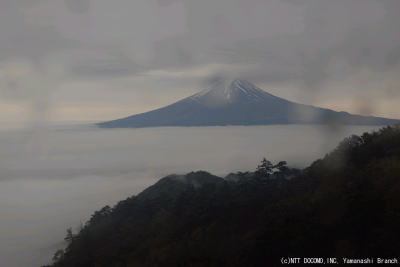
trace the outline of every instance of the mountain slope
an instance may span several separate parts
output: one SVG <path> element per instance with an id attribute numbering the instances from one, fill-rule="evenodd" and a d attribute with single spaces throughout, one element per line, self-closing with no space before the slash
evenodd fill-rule
<path id="1" fill-rule="evenodd" d="M 205 172 L 197 172 L 186 175 L 166 177 L 140 194 L 120 202 L 114 208 L 106 207 L 95 213 L 77 235 L 69 234 L 66 239 L 68 243 L 66 250 L 57 252 L 53 267 L 89 266 L 108 267 L 163 267 L 167 266 L 224 267 L 281 266 L 280 257 L 337 257 L 339 262 L 342 257 L 353 258 L 378 257 L 384 258 L 397 257 L 400 253 L 400 149 L 400 127 L 388 127 L 374 133 L 346 138 L 334 151 L 290 179 L 258 177 L 256 173 L 239 173 L 235 175 L 244 177 L 236 182 L 219 178 Z"/>
<path id="2" fill-rule="evenodd" d="M 272 95 L 258 88 L 249 82 L 237 79 L 229 83 L 222 81 L 216 82 L 211 88 L 184 99 L 168 106 L 148 112 L 116 120 L 96 124 L 101 127 L 108 128 L 145 127 L 174 126 L 206 126 L 229 125 L 258 125 L 281 124 L 316 124 L 335 123 L 361 125 L 387 125 L 396 123 L 398 120 L 387 119 L 383 118 L 354 115 L 344 112 L 336 112 L 332 110 L 326 109 L 295 103 Z"/>

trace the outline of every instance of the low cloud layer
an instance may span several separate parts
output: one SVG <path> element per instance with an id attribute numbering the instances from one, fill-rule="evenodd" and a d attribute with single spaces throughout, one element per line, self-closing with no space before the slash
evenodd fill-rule
<path id="1" fill-rule="evenodd" d="M 351 134 L 358 134 L 373 128 L 369 127 L 345 127 L 337 131 L 321 126 L 291 125 L 293 126 L 223 127 L 153 128 L 133 129 L 105 129 L 67 127 L 52 129 L 33 136 L 30 131 L 0 131 L 0 216 L 2 220 L 0 226 L 0 257 L 2 266 L 12 267 L 39 266 L 48 263 L 53 253 L 62 246 L 62 240 L 68 227 L 76 227 L 88 220 L 93 212 L 106 205 L 112 205 L 118 201 L 138 193 L 161 177 L 174 173 L 181 174 L 196 170 L 206 170 L 220 176 L 235 171 L 253 171 L 263 156 L 274 162 L 287 160 L 291 166 L 304 167 L 333 148 L 342 138 Z"/>

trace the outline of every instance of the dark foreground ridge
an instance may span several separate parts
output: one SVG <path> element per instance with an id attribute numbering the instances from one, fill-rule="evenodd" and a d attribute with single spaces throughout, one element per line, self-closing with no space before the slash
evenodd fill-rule
<path id="1" fill-rule="evenodd" d="M 223 179 L 204 172 L 195 172 L 184 175 L 172 175 L 164 178 L 138 195 L 119 202 L 113 209 L 107 206 L 93 214 L 91 218 L 77 234 L 68 231 L 66 249 L 56 253 L 52 267 L 71 266 L 125 267 L 132 266 L 150 267 L 165 266 L 213 266 L 217 267 L 226 266 L 278 266 L 282 256 L 303 257 L 399 257 L 400 250 L 400 126 L 383 128 L 378 132 L 349 137 L 340 143 L 336 149 L 304 170 L 288 169 L 284 161 L 274 165 L 264 159 L 256 172 L 231 174 Z"/>
<path id="2" fill-rule="evenodd" d="M 353 115 L 346 112 L 337 112 L 332 110 L 295 103 L 272 95 L 246 81 L 237 79 L 229 83 L 224 80 L 217 81 L 208 89 L 204 90 L 199 93 L 172 104 L 165 107 L 144 113 L 106 122 L 98 123 L 97 126 L 104 128 L 156 127 L 169 126 L 213 126 L 236 125 L 260 125 L 283 124 L 333 124 L 356 125 L 388 125 L 399 123 L 399 120 L 357 115 Z"/>

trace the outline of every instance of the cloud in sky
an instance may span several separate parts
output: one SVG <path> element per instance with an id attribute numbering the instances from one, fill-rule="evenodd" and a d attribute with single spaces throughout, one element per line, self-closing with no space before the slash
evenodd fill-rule
<path id="1" fill-rule="evenodd" d="M 237 0 L 202 1 L 188 0 L 114 0 L 60 0 L 52 1 L 4 0 L 0 12 L 0 74 L 10 75 L 15 69 L 15 62 L 26 62 L 34 67 L 33 73 L 56 82 L 45 99 L 52 102 L 52 120 L 68 119 L 73 120 L 107 119 L 143 111 L 168 103 L 195 92 L 202 86 L 202 82 L 217 73 L 245 78 L 273 93 L 294 100 L 341 110 L 346 109 L 353 112 L 366 112 L 400 118 L 397 106 L 400 100 L 399 76 L 400 68 L 400 2 L 396 0 L 275 0 L 266 1 L 256 0 L 243 1 Z M 2 87 L 0 107 L 5 111 L 0 119 L 14 118 L 10 105 L 19 105 L 18 100 L 6 96 L 10 88 Z M 21 86 L 17 91 L 29 97 L 44 90 L 38 86 Z"/>

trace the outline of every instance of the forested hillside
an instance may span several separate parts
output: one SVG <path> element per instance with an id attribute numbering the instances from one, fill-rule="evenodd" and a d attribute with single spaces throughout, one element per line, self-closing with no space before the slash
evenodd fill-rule
<path id="1" fill-rule="evenodd" d="M 52 267 L 102 266 L 106 267 L 139 266 L 172 266 L 176 267 L 201 266 L 269 266 L 278 265 L 281 256 L 380 257 L 400 256 L 400 127 L 386 127 L 377 132 L 350 137 L 341 142 L 335 150 L 302 171 L 287 168 L 284 161 L 275 165 L 265 159 L 255 172 L 231 174 L 224 179 L 205 172 L 194 172 L 183 176 L 173 175 L 164 178 L 138 195 L 119 202 L 114 208 L 106 207 L 96 212 L 78 233 L 68 232 L 66 249 L 56 253 Z"/>

